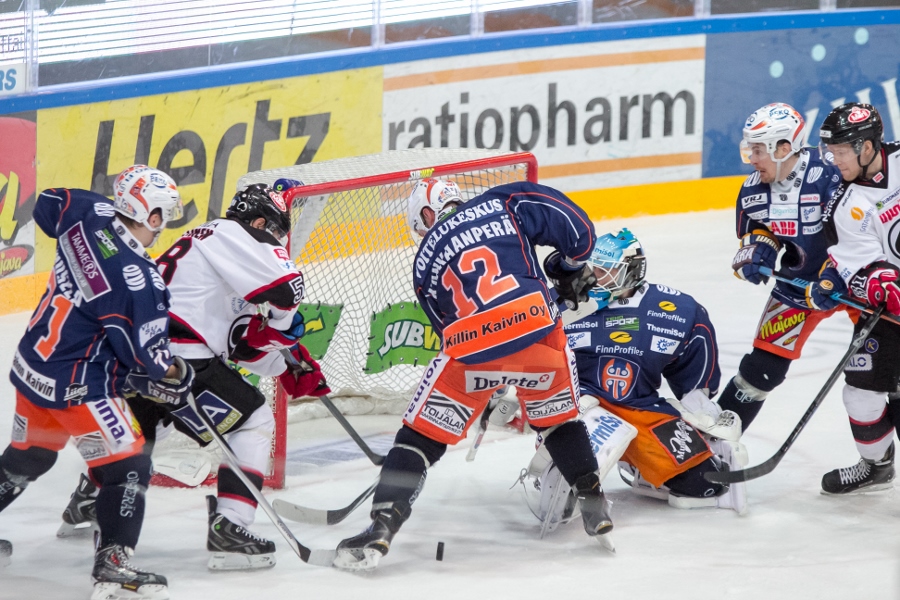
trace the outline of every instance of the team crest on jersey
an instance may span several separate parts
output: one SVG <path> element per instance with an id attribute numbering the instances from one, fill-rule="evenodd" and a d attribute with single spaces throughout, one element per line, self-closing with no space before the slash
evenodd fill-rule
<path id="1" fill-rule="evenodd" d="M 609 397 L 616 400 L 620 400 L 626 398 L 632 390 L 639 371 L 639 366 L 635 363 L 623 358 L 612 358 L 599 366 L 599 372 L 600 386 Z"/>

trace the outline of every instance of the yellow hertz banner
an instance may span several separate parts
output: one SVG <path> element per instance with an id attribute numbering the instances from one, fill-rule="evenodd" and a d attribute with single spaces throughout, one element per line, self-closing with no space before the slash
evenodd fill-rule
<path id="1" fill-rule="evenodd" d="M 223 215 L 235 191 L 238 177 L 251 171 L 378 152 L 381 148 L 382 69 L 378 67 L 262 82 L 43 110 L 37 116 L 37 188 L 62 187 L 90 189 L 110 197 L 115 176 L 126 167 L 136 163 L 148 164 L 171 174 L 177 183 L 185 204 L 185 216 L 179 223 L 171 224 L 154 249 L 159 251 L 168 247 L 185 229 Z M 50 270 L 54 245 L 38 233 L 35 271 Z"/>

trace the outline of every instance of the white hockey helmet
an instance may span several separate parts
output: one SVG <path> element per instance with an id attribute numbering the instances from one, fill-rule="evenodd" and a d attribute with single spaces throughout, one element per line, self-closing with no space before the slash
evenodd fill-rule
<path id="1" fill-rule="evenodd" d="M 430 228 L 426 226 L 422 212 L 425 207 L 429 207 L 435 212 L 435 220 L 449 202 L 464 203 L 459 186 L 452 181 L 444 179 L 427 178 L 417 182 L 408 200 L 408 223 L 414 233 L 424 237 Z"/>
<path id="2" fill-rule="evenodd" d="M 624 228 L 615 234 L 608 233 L 598 238 L 587 262 L 593 267 L 597 282 L 589 292 L 589 296 L 596 301 L 598 308 L 606 307 L 611 301 L 644 284 L 646 273 L 646 258 L 641 244 L 629 229 Z"/>
<path id="3" fill-rule="evenodd" d="M 775 163 L 780 162 L 786 159 L 776 159 L 774 154 L 780 141 L 784 140 L 790 143 L 793 155 L 802 149 L 805 125 L 804 119 L 798 111 L 786 103 L 772 103 L 758 109 L 749 116 L 744 124 L 740 149 L 743 162 L 749 164 L 752 144 L 764 144 L 767 152 Z"/>
<path id="4" fill-rule="evenodd" d="M 143 225 L 158 236 L 169 221 L 181 218 L 183 214 L 183 205 L 174 180 L 164 172 L 145 165 L 133 165 L 119 174 L 113 184 L 114 209 L 119 213 Z M 152 228 L 148 222 L 151 215 L 158 208 L 163 222 L 158 228 Z"/>

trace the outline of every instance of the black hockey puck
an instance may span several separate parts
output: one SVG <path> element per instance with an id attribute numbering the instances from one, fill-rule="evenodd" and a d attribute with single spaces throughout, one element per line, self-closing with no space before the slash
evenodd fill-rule
<path id="1" fill-rule="evenodd" d="M 442 542 L 438 542 L 437 546 L 436 555 L 436 559 L 437 561 L 441 561 L 443 560 L 444 548 L 444 543 Z"/>

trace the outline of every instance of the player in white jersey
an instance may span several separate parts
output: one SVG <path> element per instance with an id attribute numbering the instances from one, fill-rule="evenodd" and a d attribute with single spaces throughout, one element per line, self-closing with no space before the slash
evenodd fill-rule
<path id="1" fill-rule="evenodd" d="M 826 230 L 831 237 L 830 254 L 841 279 L 815 282 L 813 287 L 822 285 L 844 291 L 845 283 L 852 296 L 873 306 L 884 304 L 892 316 L 900 315 L 900 179 L 900 142 L 883 143 L 883 122 L 875 108 L 868 104 L 848 103 L 834 109 L 824 120 L 820 133 L 825 157 L 840 169 L 843 181 L 825 211 Z M 862 458 L 854 466 L 834 470 L 824 475 L 821 489 L 828 494 L 844 494 L 890 488 L 894 477 L 894 425 L 900 422 L 900 400 L 887 396 L 897 391 L 900 374 L 900 327 L 882 318 L 872 331 L 860 352 L 852 357 L 845 369 L 844 403 L 850 419 L 851 430 Z M 859 330 L 869 317 L 864 313 L 856 323 L 855 332 Z"/>
<path id="2" fill-rule="evenodd" d="M 277 376 L 291 397 L 328 394 L 329 390 L 316 362 L 297 341 L 304 331 L 303 319 L 296 309 L 304 294 L 303 278 L 283 245 L 290 230 L 289 214 L 281 194 L 262 184 L 254 184 L 236 194 L 224 219 L 216 219 L 188 231 L 157 259 L 158 268 L 173 298 L 169 309 L 171 347 L 194 367 L 196 376 L 192 391 L 198 404 L 204 407 L 221 433 L 225 433 L 247 476 L 260 490 L 268 461 L 275 417 L 261 392 L 225 363 L 226 358 L 261 376 Z M 247 531 L 255 517 L 256 501 L 234 472 L 224 463 L 218 470 L 218 497 L 208 496 L 209 524 L 207 543 L 210 570 L 226 570 L 270 567 L 275 564 L 274 543 Z M 173 407 L 137 397 L 129 402 L 145 432 L 153 438 L 157 422 L 172 423 L 175 428 L 204 445 L 213 439 L 189 405 Z M 312 370 L 297 374 L 286 362 L 279 351 L 285 348 Z M 86 492 L 79 487 L 66 511 L 71 520 Z"/>

